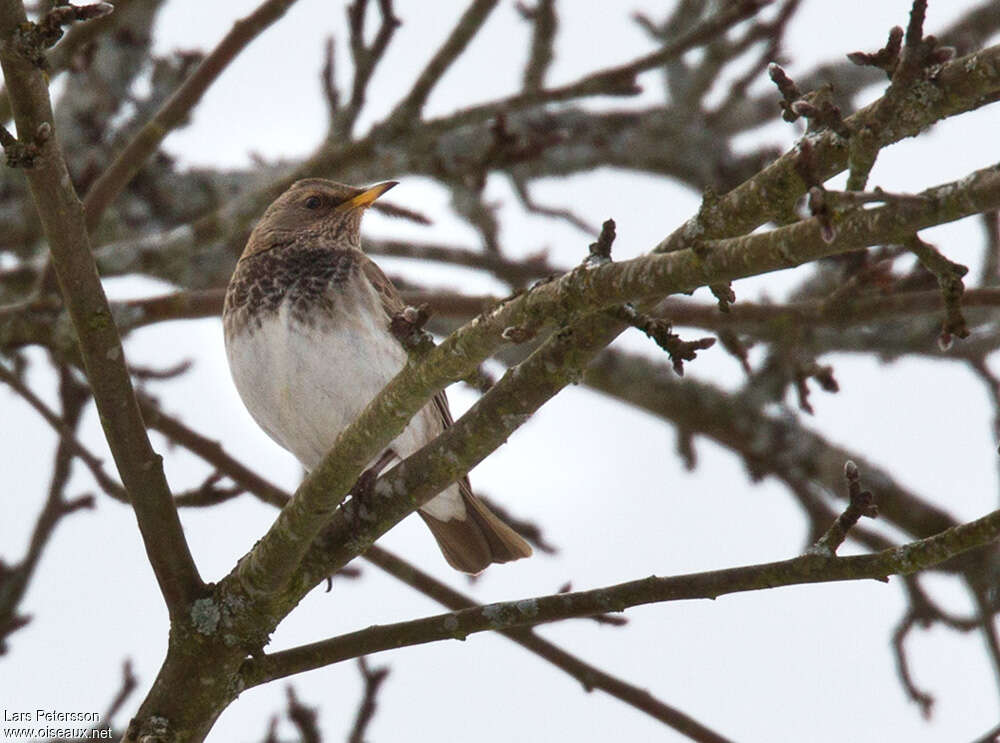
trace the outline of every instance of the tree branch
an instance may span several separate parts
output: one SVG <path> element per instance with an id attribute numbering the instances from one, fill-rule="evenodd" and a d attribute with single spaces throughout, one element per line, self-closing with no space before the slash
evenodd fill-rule
<path id="1" fill-rule="evenodd" d="M 365 95 L 367 87 L 376 67 L 383 56 L 400 21 L 394 14 L 391 0 L 378 0 L 381 24 L 373 43 L 368 47 L 364 42 L 364 24 L 368 4 L 367 0 L 355 0 L 347 9 L 348 22 L 350 31 L 350 46 L 354 67 L 351 97 L 347 104 L 336 112 L 331 123 L 331 132 L 333 136 L 345 139 L 350 138 L 356 120 L 365 103 Z"/>
<path id="2" fill-rule="evenodd" d="M 1000 510 L 983 517 L 928 538 L 872 554 L 843 557 L 824 557 L 812 553 L 784 561 L 671 577 L 652 577 L 589 591 L 566 593 L 487 605 L 410 621 L 374 627 L 249 660 L 242 669 L 247 688 L 370 653 L 448 639 L 464 639 L 472 633 L 535 626 L 569 618 L 589 616 L 646 604 L 693 599 L 714 599 L 728 594 L 795 585 L 854 580 L 885 579 L 891 575 L 911 575 L 1000 538 Z"/>
<path id="3" fill-rule="evenodd" d="M 847 329 L 936 314 L 945 307 L 940 291 L 902 291 L 894 294 L 863 295 L 838 305 L 834 313 L 826 300 L 772 304 L 741 302 L 734 304 L 728 313 L 720 313 L 717 305 L 672 298 L 658 304 L 653 315 L 671 321 L 674 325 L 701 328 L 721 333 L 738 332 L 764 341 L 776 341 L 786 336 L 789 322 L 801 327 Z M 112 313 L 123 335 L 133 330 L 158 323 L 221 316 L 225 289 L 210 289 L 198 291 L 183 291 L 152 297 L 111 303 Z M 432 317 L 467 320 L 502 301 L 495 295 L 468 295 L 449 291 L 413 288 L 401 290 L 404 301 L 411 306 L 429 305 Z M 8 348 L 35 343 L 55 349 L 59 346 L 44 327 L 37 327 L 29 316 L 45 309 L 28 304 L 0 307 L 0 347 Z M 962 305 L 965 311 L 1000 307 L 1000 288 L 969 289 L 963 294 Z M 969 318 L 981 318 L 979 314 L 972 313 Z"/>
<path id="4" fill-rule="evenodd" d="M 401 432 L 410 418 L 440 389 L 473 373 L 478 364 L 507 342 L 513 327 L 519 337 L 531 337 L 549 324 L 571 323 L 589 313 L 628 301 L 649 299 L 784 268 L 867 245 L 897 241 L 919 229 L 1000 206 L 1000 171 L 989 167 L 962 180 L 922 192 L 922 199 L 867 210 L 854 210 L 840 219 L 831 240 L 816 218 L 765 233 L 708 242 L 693 250 L 645 256 L 628 261 L 577 269 L 558 280 L 542 284 L 475 319 L 416 362 L 412 360 L 338 438 L 332 450 L 302 484 L 293 499 L 238 568 L 239 581 L 252 596 L 281 590 L 309 547 L 367 464 Z M 553 396 L 565 382 L 543 374 L 554 386 L 539 384 L 532 394 L 521 397 L 523 416 L 531 413 L 546 400 L 534 394 L 544 388 Z M 348 539 L 355 554 L 410 511 L 402 510 L 363 537 Z M 620 331 L 616 323 L 600 324 L 591 337 L 602 339 L 602 347 Z M 516 425 L 503 425 L 493 430 L 505 438 L 521 423 L 508 412 L 505 420 Z M 573 352 L 574 359 L 589 359 L 598 349 L 579 345 Z M 453 459 L 455 477 L 475 464 L 472 459 Z M 503 440 L 486 433 L 481 440 L 496 446 Z M 386 476 L 397 479 L 406 468 L 404 463 Z M 440 438 L 452 437 L 462 427 L 457 424 Z M 413 507 L 423 502 L 407 487 Z M 439 489 L 451 482 L 443 480 L 436 485 Z M 425 493 L 429 478 L 419 490 Z"/>
<path id="5" fill-rule="evenodd" d="M 505 636 L 575 678 L 587 691 L 599 689 L 640 710 L 696 741 L 704 743 L 728 743 L 726 739 L 679 710 L 658 699 L 648 692 L 606 672 L 542 638 L 528 628 L 503 631 Z M 217 442 L 210 440 L 152 406 L 152 402 L 140 398 L 144 414 L 150 426 L 198 456 L 263 501 L 278 508 L 286 504 L 290 496 L 227 454 Z M 378 545 L 372 545 L 362 557 L 416 590 L 451 609 L 463 609 L 477 606 L 478 602 L 449 587 L 415 566 Z"/>
<path id="6" fill-rule="evenodd" d="M 640 73 L 655 69 L 718 36 L 740 22 L 756 14 L 770 0 L 741 0 L 730 4 L 722 11 L 656 51 L 621 65 L 592 73 L 563 86 L 523 92 L 491 103 L 472 107 L 427 123 L 438 129 L 450 129 L 491 119 L 500 113 L 507 113 L 529 107 L 598 95 L 635 95 L 641 91 L 635 80 Z"/>
<path id="7" fill-rule="evenodd" d="M 880 493 L 880 517 L 914 537 L 923 538 L 957 525 L 957 521 L 944 510 L 897 483 L 890 474 L 858 454 L 837 446 L 791 418 L 764 414 L 752 394 L 730 395 L 712 385 L 692 379 L 679 380 L 670 376 L 663 365 L 633 354 L 606 351 L 586 370 L 584 381 L 587 385 L 673 423 L 688 433 L 704 435 L 742 457 L 752 478 L 773 474 L 792 485 L 806 478 L 832 497 L 842 495 L 843 467 L 845 461 L 853 460 L 865 471 L 868 482 Z"/>
<path id="8" fill-rule="evenodd" d="M 535 92 L 543 89 L 546 75 L 554 57 L 553 46 L 558 23 L 558 19 L 555 9 L 555 0 L 538 0 L 532 8 L 519 1 L 516 6 L 521 15 L 532 24 L 532 32 L 530 54 L 523 73 L 523 89 L 527 92 Z"/>
<path id="9" fill-rule="evenodd" d="M 68 434 L 60 439 L 56 449 L 48 496 L 30 537 L 28 549 L 23 559 L 12 568 L 8 568 L 0 559 L 0 656 L 6 651 L 6 638 L 29 621 L 28 617 L 17 615 L 17 609 L 24 596 L 41 557 L 58 523 L 66 516 L 79 510 L 93 507 L 93 496 L 85 496 L 71 500 L 64 496 L 71 473 L 75 441 L 73 433 L 77 427 L 87 396 L 81 397 L 67 367 L 60 367 L 60 394 L 64 417 L 59 421 Z M 11 385 L 23 396 L 25 392 L 35 401 L 27 398 L 33 405 L 41 402 L 24 386 Z M 0 374 L 10 385 L 12 375 L 0 365 Z M 13 382 L 21 384 L 14 376 Z"/>
<path id="10" fill-rule="evenodd" d="M 389 116 L 388 122 L 392 125 L 409 123 L 420 116 L 422 110 L 431 91 L 451 65 L 462 53 L 496 6 L 500 0 L 473 0 L 461 17 L 449 36 L 427 64 L 410 91 Z"/>
<path id="11" fill-rule="evenodd" d="M 942 65 L 919 93 L 910 91 L 915 98 L 887 112 L 881 98 L 844 121 L 852 131 L 869 130 L 876 146 L 881 147 L 919 133 L 930 123 L 955 114 L 961 109 L 971 110 L 994 101 L 1000 89 L 1000 45 Z M 695 216 L 673 232 L 655 248 L 658 253 L 686 248 L 693 239 L 710 239 L 718 236 L 749 233 L 766 222 L 788 213 L 802 193 L 815 184 L 805 182 L 799 174 L 801 151 L 799 146 L 778 159 L 750 180 L 720 198 L 712 207 L 710 230 Z M 824 182 L 846 168 L 849 154 L 846 142 L 836 134 L 826 131 L 811 138 L 810 166 L 816 182 Z M 906 117 L 900 115 L 900 108 L 906 108 Z"/>
<path id="12" fill-rule="evenodd" d="M 74 427 L 48 407 L 29 387 L 12 372 L 0 364 L 0 379 L 24 399 L 55 432 L 60 438 L 61 445 L 69 452 L 80 459 L 90 471 L 95 480 L 105 493 L 114 499 L 124 503 L 129 503 L 128 496 L 123 487 L 108 475 L 103 468 L 103 462 L 93 454 L 77 439 Z"/>
<path id="13" fill-rule="evenodd" d="M 350 182 L 366 182 L 384 176 L 384 167 L 374 155 L 376 141 L 373 134 L 348 146 L 325 147 L 289 174 L 269 180 L 268 185 L 214 210 L 195 222 L 161 233 L 102 247 L 99 252 L 102 271 L 145 272 L 193 288 L 220 284 L 227 279 L 247 233 L 247 224 L 296 178 L 315 175 L 333 177 Z M 660 250 L 676 250 L 687 246 L 692 239 L 723 237 L 750 231 L 773 218 L 786 214 L 805 190 L 795 167 L 799 154 L 795 148 L 758 173 L 759 161 L 752 162 L 753 178 L 719 199 L 710 214 L 711 232 L 704 232 L 703 219 L 693 218 L 661 242 Z M 934 86 L 940 94 L 907 110 L 905 127 L 898 121 L 872 121 L 885 143 L 892 143 L 923 130 L 936 121 L 973 110 L 991 101 L 1000 91 L 1000 45 L 942 65 Z M 606 114 L 594 135 L 592 117 L 585 128 L 579 124 L 582 113 L 546 114 L 541 123 L 544 127 L 571 131 L 574 148 L 558 150 L 558 163 L 541 167 L 541 174 L 564 174 L 570 160 L 569 172 L 608 163 L 639 169 L 645 161 L 578 157 L 580 141 L 594 140 L 583 150 L 606 149 L 607 138 L 614 137 L 617 149 L 635 150 L 636 137 L 652 143 L 662 140 L 661 132 L 671 121 L 659 108 L 651 112 Z M 487 137 L 482 125 L 504 107 L 495 110 L 476 107 L 460 114 L 471 122 L 444 117 L 424 123 L 409 132 L 399 171 L 437 176 L 442 166 L 441 138 L 450 138 L 448 150 L 478 148 Z M 829 178 L 847 167 L 847 151 L 842 142 L 827 142 L 828 134 L 817 139 L 812 154 L 820 178 Z M 662 155 L 645 166 L 650 172 L 667 173 L 692 183 L 691 174 L 704 168 L 705 157 L 686 157 L 687 146 L 665 160 Z M 874 116 L 870 105 L 846 121 L 850 125 L 865 126 Z M 459 124 L 480 122 L 479 131 L 456 130 Z M 718 176 L 705 173 L 699 187 L 715 181 Z M 690 131 L 670 133 L 690 139 Z M 216 271 L 206 272 L 204 264 L 210 263 Z M 617 133 L 624 131 L 628 137 L 619 141 Z M 531 111 L 531 122 L 541 114 Z"/>
<path id="14" fill-rule="evenodd" d="M 84 203 L 88 233 L 95 230 L 104 212 L 124 186 L 131 180 L 172 129 L 182 122 L 199 102 L 207 89 L 250 42 L 280 18 L 296 0 L 267 0 L 248 16 L 236 22 L 231 30 L 156 114 L 136 135 L 94 183 L 87 193 Z"/>
<path id="15" fill-rule="evenodd" d="M 353 725 L 348 738 L 348 743 L 365 743 L 365 732 L 375 712 L 377 695 L 380 688 L 390 673 L 388 666 L 374 669 L 370 669 L 364 657 L 359 657 L 358 662 L 358 667 L 362 677 L 364 687 L 362 699 Z"/>
<path id="16" fill-rule="evenodd" d="M 19 55 L 10 40 L 18 25 L 27 22 L 23 6 L 18 0 L 0 0 L 0 60 L 13 106 L 20 138 L 35 137 L 46 131 L 39 158 L 25 173 L 46 235 L 65 304 L 77 336 L 81 354 L 94 395 L 108 441 L 125 486 L 130 495 L 149 558 L 171 615 L 181 611 L 201 588 L 202 583 L 184 537 L 158 455 L 152 449 L 136 403 L 119 336 L 91 254 L 83 210 L 75 192 L 52 127 L 52 113 L 45 77 L 29 60 Z"/>
<path id="17" fill-rule="evenodd" d="M 578 681 L 587 692 L 598 689 L 643 712 L 693 740 L 702 743 L 728 743 L 727 739 L 678 709 L 658 699 L 649 692 L 608 673 L 542 638 L 529 627 L 501 630 L 504 636 L 559 668 Z M 362 558 L 452 610 L 472 609 L 480 606 L 478 602 L 437 580 L 432 576 L 377 545 L 372 545 Z"/>

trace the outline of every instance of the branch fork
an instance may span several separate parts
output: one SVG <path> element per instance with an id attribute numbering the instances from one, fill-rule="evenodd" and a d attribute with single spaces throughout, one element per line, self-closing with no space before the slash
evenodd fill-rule
<path id="1" fill-rule="evenodd" d="M 850 531 L 862 517 L 876 518 L 879 512 L 872 493 L 867 490 L 862 490 L 860 483 L 860 470 L 853 460 L 846 460 L 844 468 L 844 476 L 848 486 L 849 504 L 827 531 L 806 553 L 834 557 L 839 546 L 844 542 Z"/>
<path id="2" fill-rule="evenodd" d="M 391 318 L 390 323 L 390 331 L 404 346 L 408 351 L 416 353 L 424 353 L 434 346 L 433 338 L 424 328 L 430 316 L 428 304 L 424 303 L 416 307 L 408 306 Z"/>
<path id="3" fill-rule="evenodd" d="M 58 3 L 45 14 L 39 22 L 25 21 L 16 28 L 10 42 L 15 52 L 36 67 L 48 71 L 48 66 L 44 52 L 55 45 L 64 36 L 63 26 L 100 18 L 111 14 L 114 10 L 114 6 L 106 1 L 80 6 L 76 6 L 65 3 Z"/>
<path id="4" fill-rule="evenodd" d="M 42 153 L 43 146 L 51 138 L 52 128 L 48 121 L 43 121 L 36 127 L 33 138 L 28 141 L 23 141 L 15 137 L 4 127 L 0 124 L 0 144 L 3 148 L 7 166 L 13 168 L 31 168 Z"/>

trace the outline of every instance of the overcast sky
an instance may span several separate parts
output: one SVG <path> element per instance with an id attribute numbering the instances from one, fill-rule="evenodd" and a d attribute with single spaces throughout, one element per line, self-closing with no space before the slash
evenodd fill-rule
<path id="1" fill-rule="evenodd" d="M 900 686 L 889 650 L 892 630 L 906 608 L 899 582 L 895 580 L 801 587 L 628 610 L 629 626 L 615 629 L 580 620 L 542 628 L 539 633 L 739 741 L 964 741 L 982 734 L 1000 718 L 996 683 L 977 632 L 964 636 L 938 628 L 913 634 L 908 644 L 915 679 L 938 699 L 933 718 L 925 722 Z M 653 574 L 667 575 L 783 559 L 802 552 L 807 522 L 782 486 L 771 480 L 751 485 L 737 456 L 698 440 L 699 467 L 689 474 L 676 454 L 673 427 L 576 387 L 567 389 L 472 473 L 473 485 L 519 514 L 540 522 L 560 552 L 493 568 L 473 587 L 448 568 L 419 519 L 409 518 L 380 542 L 483 602 L 552 593 L 568 580 L 581 590 Z M 131 657 L 141 682 L 129 715 L 156 675 L 166 644 L 167 618 L 129 509 L 101 498 L 97 510 L 65 519 L 54 536 L 23 608 L 35 619 L 13 637 L 0 669 L 0 705 L 8 709 L 103 710 L 119 686 L 121 660 Z M 574 680 L 501 637 L 480 636 L 382 654 L 371 663 L 391 667 L 368 738 L 373 741 L 681 740 L 685 739 L 603 693 L 586 694 Z M 812 428 L 874 461 L 958 519 L 977 518 L 996 507 L 998 487 L 989 400 L 971 374 L 958 365 L 915 360 L 892 364 L 835 356 L 839 395 L 814 392 Z M 190 166 L 245 166 L 254 152 L 268 159 L 308 155 L 325 134 L 326 111 L 318 83 L 324 38 L 332 32 L 346 49 L 341 2 L 300 0 L 283 21 L 265 33 L 209 91 L 189 127 L 169 137 L 164 148 Z M 297 462 L 268 439 L 246 414 L 228 375 L 218 319 L 155 326 L 134 334 L 125 346 L 133 363 L 163 365 L 195 359 L 194 371 L 163 388 L 168 408 L 275 482 L 293 490 L 302 472 Z M 607 170 L 538 184 L 539 201 L 570 204 L 594 223 L 612 216 L 618 224 L 617 258 L 646 252 L 696 210 L 699 196 L 667 180 Z M 928 136 L 884 150 L 869 181 L 890 190 L 919 190 L 998 161 L 997 106 L 939 124 Z M 273 650 L 368 626 L 436 613 L 438 605 L 366 566 L 363 581 L 336 581 L 333 593 L 312 592 L 275 633 Z M 4 558 L 20 556 L 45 492 L 53 436 L 19 399 L 0 391 L 6 441 L 0 452 L 5 504 L 0 536 Z M 628 61 L 652 47 L 628 15 L 637 8 L 659 18 L 665 3 L 565 1 L 551 82 L 557 84 L 608 64 Z M 839 2 L 807 1 L 787 40 L 790 73 L 883 44 L 889 26 L 906 23 L 909 1 Z M 528 27 L 506 0 L 430 99 L 429 115 L 514 92 L 519 83 Z M 467 3 L 396 0 L 401 27 L 373 82 L 360 130 L 392 107 Z M 219 507 L 181 515 L 204 579 L 220 579 L 270 524 L 275 512 L 247 497 Z M 155 51 L 212 47 L 256 2 L 171 0 L 159 18 Z M 523 214 L 505 180 L 493 179 L 487 193 L 502 204 L 503 245 L 516 255 L 548 248 L 556 262 L 570 267 L 586 253 L 587 237 L 567 226 Z M 423 178 L 402 177 L 392 199 L 433 216 L 434 226 L 419 228 L 370 215 L 366 233 L 477 246 L 477 235 L 449 213 L 447 192 Z M 361 690 L 354 664 L 346 663 L 293 679 L 301 701 L 318 707 L 328 742 L 344 739 Z M 220 717 L 210 741 L 260 741 L 272 714 L 284 710 L 285 681 L 245 693 Z M 975 272 L 982 238 L 975 219 L 924 234 Z M 501 289 L 475 273 L 396 262 L 385 264 L 416 280 L 475 292 Z M 153 435 L 176 491 L 202 482 L 206 468 Z M 729 387 L 741 381 L 739 366 L 717 347 L 688 366 L 688 373 Z M 810 270 L 736 283 L 738 298 L 778 297 Z M 970 611 L 969 597 L 948 579 L 925 577 L 934 595 L 958 614 Z M 111 296 L 144 296 L 169 289 L 149 280 L 108 281 Z M 940 30 L 971 2 L 931 2 L 927 31 Z M 765 127 L 754 139 L 790 147 L 800 130 L 784 125 Z M 32 385 L 54 399 L 44 357 L 35 349 Z M 456 418 L 475 398 L 458 385 L 449 392 Z M 634 333 L 618 343 L 657 357 L 657 349 Z M 102 452 L 98 423 L 90 410 L 84 437 Z M 656 73 L 643 76 L 649 102 L 660 92 Z M 70 493 L 93 489 L 79 474 Z M 349 62 L 341 55 L 341 83 L 348 79 Z"/>

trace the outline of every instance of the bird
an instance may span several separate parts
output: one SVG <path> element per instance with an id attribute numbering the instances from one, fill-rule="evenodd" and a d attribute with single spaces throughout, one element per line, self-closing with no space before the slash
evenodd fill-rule
<path id="1" fill-rule="evenodd" d="M 339 433 L 355 419 L 382 388 L 404 367 L 408 351 L 390 328 L 390 321 L 407 307 L 391 281 L 361 249 L 360 222 L 368 206 L 398 183 L 389 181 L 368 187 L 355 187 L 320 178 L 297 180 L 266 209 L 251 233 L 234 270 L 224 299 L 223 324 L 226 354 L 237 391 L 253 419 L 276 443 L 293 454 L 308 471 L 314 469 L 333 445 Z M 419 511 L 450 566 L 465 573 L 477 574 L 493 563 L 505 563 L 532 555 L 530 545 L 474 494 L 466 475 L 420 507 Z M 422 447 L 453 423 L 446 396 L 442 390 L 413 417 L 404 430 L 372 464 L 397 463 Z"/>

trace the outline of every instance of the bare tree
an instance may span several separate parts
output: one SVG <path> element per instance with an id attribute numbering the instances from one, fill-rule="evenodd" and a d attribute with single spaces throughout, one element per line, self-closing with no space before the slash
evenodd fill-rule
<path id="1" fill-rule="evenodd" d="M 988 363 L 1000 337 L 994 308 L 1000 304 L 1000 170 L 987 162 L 962 178 L 914 193 L 869 188 L 869 175 L 883 148 L 991 104 L 1000 96 L 1000 46 L 984 46 L 1000 29 L 1000 6 L 988 0 L 973 4 L 935 37 L 926 32 L 927 0 L 914 0 L 905 27 L 892 27 L 882 48 L 856 52 L 795 78 L 785 72 L 784 38 L 801 2 L 679 0 L 664 19 L 635 15 L 655 50 L 557 85 L 549 83 L 561 13 L 554 0 L 516 4 L 532 31 L 519 92 L 438 116 L 426 115 L 428 98 L 488 22 L 500 0 L 472 0 L 388 114 L 359 132 L 372 78 L 403 21 L 391 0 L 347 4 L 352 82 L 338 87 L 332 39 L 320 79 L 329 109 L 329 134 L 306 159 L 241 169 L 183 170 L 159 148 L 167 134 L 184 124 L 225 68 L 295 2 L 268 0 L 236 24 L 212 51 L 151 59 L 151 34 L 161 2 L 142 0 L 36 8 L 30 21 L 21 0 L 0 0 L 0 55 L 6 88 L 0 106 L 7 169 L 0 191 L 0 380 L 33 408 L 58 436 L 49 489 L 25 555 L 0 569 L 0 639 L 11 644 L 29 620 L 18 608 L 60 520 L 95 504 L 95 496 L 69 496 L 69 473 L 79 462 L 105 497 L 130 504 L 171 621 L 164 664 L 122 735 L 127 741 L 197 741 L 243 690 L 357 658 L 365 690 L 349 740 L 363 740 L 387 671 L 367 666 L 367 654 L 486 632 L 499 633 L 580 681 L 698 741 L 726 741 L 714 727 L 541 637 L 534 626 L 585 616 L 616 625 L 628 607 L 796 585 L 900 577 L 910 605 L 893 640 L 901 684 L 926 713 L 933 701 L 910 674 L 903 642 L 917 624 L 979 632 L 1000 679 L 1000 642 L 996 627 L 1000 510 L 966 522 L 858 452 L 836 445 L 806 424 L 812 390 L 837 391 L 834 369 L 822 359 L 842 350 L 877 358 L 928 357 L 967 367 L 987 386 L 1000 420 L 1000 383 Z M 292 494 L 282 490 L 207 435 L 169 413 L 172 382 L 189 370 L 175 359 L 159 370 L 130 365 L 121 340 L 140 327 L 219 315 L 226 283 L 252 225 L 267 204 L 299 177 L 320 176 L 355 184 L 424 175 L 450 190 L 454 212 L 477 230 L 480 246 L 368 239 L 368 253 L 469 267 L 504 284 L 509 297 L 476 296 L 396 280 L 410 306 L 427 305 L 438 343 L 414 326 L 408 363 Z M 644 577 L 614 585 L 481 605 L 374 542 L 497 449 L 544 404 L 575 381 L 675 425 L 681 458 L 695 467 L 694 438 L 708 438 L 742 457 L 752 480 L 772 476 L 787 486 L 809 521 L 811 547 L 785 560 L 671 577 Z M 616 261 L 614 220 L 535 199 L 536 181 L 596 171 L 605 165 L 670 178 L 702 193 L 701 208 L 638 258 Z M 312 589 L 355 571 L 360 558 L 440 603 L 447 611 L 267 652 L 269 636 Z M 279 509 L 271 526 L 220 582 L 203 581 L 182 528 L 178 508 L 208 506 L 252 496 Z M 370 511 L 360 518 L 348 497 L 364 469 L 436 393 L 463 379 L 480 391 L 477 402 L 439 437 L 376 480 Z M 485 190 L 490 175 L 507 177 L 526 211 L 575 226 L 582 232 L 579 266 L 566 270 L 541 253 L 516 259 Z M 968 217 L 980 220 L 984 234 L 980 271 L 967 288 L 967 270 L 921 236 L 922 230 Z M 212 473 L 194 490 L 172 492 L 149 429 L 204 461 Z M 756 303 L 736 297 L 731 281 L 805 265 L 812 269 L 782 303 Z M 681 376 L 716 341 L 746 369 L 736 390 Z M 741 151 L 733 140 L 779 117 L 799 130 L 794 148 Z M 968 590 L 976 610 L 964 617 L 930 597 L 920 576 L 933 568 Z M 171 294 L 110 302 L 101 279 L 137 274 L 170 283 Z M 30 346 L 43 348 L 58 379 L 57 405 L 35 388 L 24 353 Z M 112 473 L 80 433 L 81 415 L 93 401 L 116 466 Z M 667 354 L 659 361 L 608 346 L 630 327 L 642 331 Z M 303 741 L 322 739 L 315 713 L 289 689 L 288 714 Z M 651 72 L 663 76 L 663 95 L 656 105 L 627 104 Z M 418 224 L 431 219 L 404 202 L 389 202 L 382 212 Z M 541 552 L 549 549 L 540 525 L 510 518 Z M 119 710 L 136 682 L 129 669 L 105 720 Z M 137 97 L 134 83 L 145 62 L 152 69 L 148 93 Z M 863 108 L 854 105 L 859 92 L 878 85 L 882 94 Z M 613 109 L 586 105 L 597 96 L 626 101 Z M 715 296 L 711 304 L 684 296 L 704 286 Z M 48 83 L 68 81 L 54 108 Z M 791 394 L 801 414 L 774 411 Z M 499 380 L 483 364 L 492 358 L 505 366 Z M 841 173 L 848 179 L 843 191 L 826 185 Z M 862 552 L 837 555 L 847 538 Z M 775 86 L 762 93 L 755 84 L 768 75 Z M 681 327 L 712 334 L 683 337 Z"/>

